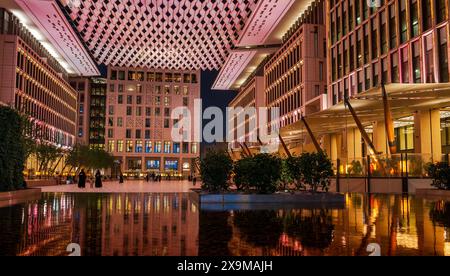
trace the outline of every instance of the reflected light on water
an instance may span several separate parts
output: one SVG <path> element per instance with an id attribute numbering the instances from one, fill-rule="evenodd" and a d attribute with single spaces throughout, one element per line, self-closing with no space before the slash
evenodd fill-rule
<path id="1" fill-rule="evenodd" d="M 265 210 L 206 211 L 199 208 L 198 203 L 187 194 L 44 194 L 41 200 L 0 209 L 0 255 L 46 255 L 67 255 L 66 248 L 69 243 L 79 243 L 82 249 L 82 255 L 128 256 L 141 255 L 149 256 L 158 255 L 192 256 L 219 255 L 256 255 L 273 256 L 288 255 L 297 256 L 320 255 L 367 255 L 366 248 L 369 243 L 380 243 L 382 255 L 450 255 L 450 203 L 442 201 L 433 202 L 408 196 L 346 194 L 346 209 L 290 209 L 276 208 Z"/>

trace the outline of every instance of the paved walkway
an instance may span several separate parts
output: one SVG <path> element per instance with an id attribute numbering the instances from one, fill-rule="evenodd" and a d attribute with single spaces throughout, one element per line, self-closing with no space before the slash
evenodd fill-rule
<path id="1" fill-rule="evenodd" d="M 159 182 L 131 181 L 125 181 L 124 185 L 117 182 L 107 182 L 103 183 L 103 188 L 98 189 L 90 188 L 90 184 L 88 182 L 85 189 L 79 189 L 77 185 L 68 185 L 50 186 L 42 187 L 42 192 L 74 193 L 173 193 L 188 192 L 192 188 L 199 188 L 199 181 L 196 186 L 193 186 L 192 182 L 184 181 L 165 181 Z"/>

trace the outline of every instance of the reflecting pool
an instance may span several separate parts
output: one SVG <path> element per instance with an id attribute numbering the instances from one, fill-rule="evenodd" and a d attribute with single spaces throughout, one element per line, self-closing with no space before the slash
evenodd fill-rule
<path id="1" fill-rule="evenodd" d="M 318 255 L 368 255 L 367 246 L 372 243 L 380 244 L 382 255 L 450 255 L 450 202 L 425 200 L 412 196 L 347 194 L 345 209 L 292 209 L 274 208 L 266 210 L 201 211 L 198 205 L 187 193 L 170 194 L 43 194 L 40 200 L 0 209 L 0 255 L 21 255 L 68 256 L 67 246 L 72 243 L 80 244 L 82 256 L 96 255 L 117 256 L 162 256 L 257 255 L 286 255 L 295 256 Z"/>

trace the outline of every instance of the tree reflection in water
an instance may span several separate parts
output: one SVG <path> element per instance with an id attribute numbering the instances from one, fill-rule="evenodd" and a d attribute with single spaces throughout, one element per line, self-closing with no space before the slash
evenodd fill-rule
<path id="1" fill-rule="evenodd" d="M 251 245 L 265 247 L 273 247 L 277 245 L 283 230 L 283 223 L 282 218 L 278 216 L 277 212 L 272 210 L 260 210 L 256 211 L 238 211 L 234 213 L 234 225 L 239 228 L 241 236 Z"/>
<path id="2" fill-rule="evenodd" d="M 430 212 L 430 218 L 433 222 L 435 224 L 442 227 L 449 228 L 450 226 L 450 202 L 438 201 L 434 203 L 433 202 Z"/>
<path id="3" fill-rule="evenodd" d="M 331 213 L 329 210 L 321 209 L 319 210 L 301 210 L 297 212 L 292 212 L 286 215 L 284 220 L 286 233 L 293 238 L 299 240 L 303 247 L 307 247 L 317 249 L 326 249 L 331 245 L 333 238 L 334 224 L 333 226 Z"/>
<path id="4" fill-rule="evenodd" d="M 261 247 L 270 248 L 274 248 L 278 246 L 284 234 L 290 238 L 300 243 L 302 248 L 320 249 L 321 250 L 328 248 L 331 244 L 333 237 L 334 226 L 332 222 L 332 216 L 329 210 L 322 209 L 320 210 L 282 210 L 276 211 L 270 210 L 248 211 L 240 211 L 234 212 L 233 219 L 234 226 L 238 228 L 241 238 L 251 245 Z"/>

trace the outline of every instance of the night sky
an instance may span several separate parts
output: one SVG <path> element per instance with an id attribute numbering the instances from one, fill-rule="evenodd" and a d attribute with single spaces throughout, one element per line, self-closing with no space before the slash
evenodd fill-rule
<path id="1" fill-rule="evenodd" d="M 234 91 L 210 90 L 219 72 L 215 70 L 213 71 L 202 71 L 201 78 L 201 97 L 203 101 L 203 111 L 208 107 L 212 106 L 216 106 L 222 109 L 224 115 L 229 102 L 238 94 Z M 206 125 L 210 120 L 203 120 L 203 125 Z M 224 116 L 224 127 L 225 125 L 226 116 Z M 226 135 L 226 131 L 224 128 L 224 135 Z"/>

